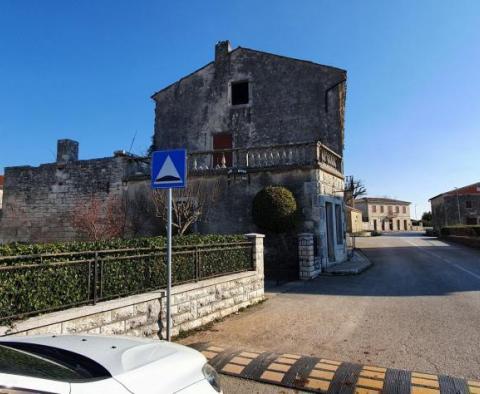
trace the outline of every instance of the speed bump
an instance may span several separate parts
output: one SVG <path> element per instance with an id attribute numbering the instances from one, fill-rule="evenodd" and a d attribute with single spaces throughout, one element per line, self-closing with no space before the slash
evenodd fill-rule
<path id="1" fill-rule="evenodd" d="M 240 350 L 224 346 L 217 346 L 206 343 L 199 343 L 191 346 L 203 353 L 213 367 L 220 373 L 233 376 L 310 392 L 333 394 L 381 394 L 385 393 L 408 394 L 480 394 L 480 381 L 463 379 L 445 375 L 440 375 L 375 366 L 344 362 L 318 357 L 307 356 L 289 353 L 257 352 L 249 350 Z"/>

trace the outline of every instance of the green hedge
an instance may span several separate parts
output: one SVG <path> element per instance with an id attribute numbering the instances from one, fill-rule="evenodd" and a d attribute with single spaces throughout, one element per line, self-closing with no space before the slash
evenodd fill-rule
<path id="1" fill-rule="evenodd" d="M 444 236 L 467 236 L 480 237 L 480 225 L 461 225 L 456 226 L 448 226 L 441 228 L 441 235 Z"/>
<path id="2" fill-rule="evenodd" d="M 165 238 L 158 237 L 129 240 L 116 240 L 92 243 L 78 242 L 51 244 L 12 244 L 0 246 L 0 256 L 25 256 L 25 258 L 0 261 L 0 267 L 12 266 L 7 270 L 0 270 L 0 323 L 6 323 L 8 316 L 51 310 L 63 309 L 71 305 L 91 302 L 93 298 L 94 268 L 95 254 L 87 251 L 97 251 L 101 262 L 96 263 L 99 280 L 96 289 L 97 299 L 107 299 L 164 288 L 166 284 L 165 250 L 166 242 Z M 249 246 L 235 245 L 247 239 L 242 235 L 188 235 L 175 237 L 173 241 L 174 249 L 172 265 L 172 278 L 174 284 L 189 282 L 199 279 L 251 269 L 251 250 Z M 38 257 L 27 259 L 26 254 L 65 253 L 70 252 L 85 252 L 78 255 L 43 258 L 41 263 Z M 135 251 L 107 253 L 100 251 L 133 248 Z M 153 257 L 150 251 L 140 250 L 134 248 L 157 248 Z M 30 267 L 13 269 L 13 266 L 24 266 L 26 263 Z M 189 248 L 174 248 L 177 246 L 192 246 Z M 220 244 L 230 244 L 225 246 L 217 246 Z"/>
<path id="3" fill-rule="evenodd" d="M 260 228 L 277 233 L 287 233 L 295 227 L 297 218 L 297 202 L 292 192 L 285 187 L 277 186 L 268 186 L 257 193 L 253 201 L 252 214 L 254 222 Z"/>
<path id="4" fill-rule="evenodd" d="M 70 252 L 93 251 L 111 249 L 140 248 L 156 248 L 166 247 L 166 237 L 144 237 L 146 238 L 124 239 L 115 239 L 106 241 L 90 242 L 75 242 L 35 244 L 15 243 L 0 245 L 0 256 L 10 256 L 40 254 Z M 191 234 L 192 235 L 176 236 L 173 240 L 173 246 L 179 246 L 220 243 L 226 243 L 246 240 L 244 235 L 229 235 L 211 234 L 207 235 Z"/>

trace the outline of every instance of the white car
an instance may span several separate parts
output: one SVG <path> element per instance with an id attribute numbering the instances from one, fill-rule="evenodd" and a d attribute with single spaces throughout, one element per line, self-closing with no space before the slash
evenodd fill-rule
<path id="1" fill-rule="evenodd" d="M 214 394 L 221 393 L 217 374 L 201 353 L 184 346 L 164 341 L 112 336 L 65 335 L 44 336 L 4 337 L 0 338 L 0 393 L 17 394 L 38 393 L 42 394 L 117 393 L 148 393 Z"/>

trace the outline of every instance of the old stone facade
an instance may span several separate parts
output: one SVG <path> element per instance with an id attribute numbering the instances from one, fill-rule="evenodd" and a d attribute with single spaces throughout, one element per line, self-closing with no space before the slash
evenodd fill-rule
<path id="1" fill-rule="evenodd" d="M 343 200 L 344 178 L 343 174 L 344 116 L 346 85 L 346 71 L 336 68 L 240 47 L 232 50 L 227 40 L 216 44 L 214 61 L 153 95 L 155 103 L 155 131 L 153 149 L 184 147 L 189 151 L 189 179 L 200 182 L 219 183 L 223 192 L 211 216 L 198 227 L 205 232 L 231 232 L 262 231 L 253 225 L 251 215 L 251 205 L 254 195 L 265 186 L 280 185 L 287 187 L 295 194 L 302 214 L 302 222 L 298 231 L 312 232 L 315 236 L 317 266 L 345 260 L 346 255 L 345 242 L 345 217 Z"/>
<path id="2" fill-rule="evenodd" d="M 320 141 L 339 155 L 343 155 L 344 135 L 344 112 L 346 88 L 346 71 L 336 68 L 240 47 L 232 51 L 228 40 L 216 44 L 214 61 L 153 95 L 156 106 L 154 145 L 155 149 L 172 148 L 185 148 L 191 152 L 218 149 L 258 147 L 300 142 Z"/>
<path id="3" fill-rule="evenodd" d="M 476 225 L 480 224 L 480 181 L 473 184 L 446 192 L 433 197 L 429 200 L 432 208 L 432 223 L 435 230 L 439 231 L 442 227 L 461 224 L 462 225 Z"/>
<path id="4" fill-rule="evenodd" d="M 395 231 L 407 231 L 412 230 L 412 227 L 410 213 L 410 202 L 386 198 L 367 197 L 355 200 L 355 207 L 362 211 L 363 220 L 366 225 L 365 229 L 382 232 Z"/>
<path id="5" fill-rule="evenodd" d="M 151 292 L 100 303 L 47 314 L 21 321 L 9 326 L 0 327 L 0 335 L 78 334 L 128 335 L 166 338 L 166 299 L 164 290 Z M 264 297 L 263 244 L 263 235 L 257 234 L 246 235 L 254 244 L 253 255 L 255 270 L 233 274 L 172 287 L 171 311 L 172 315 L 172 335 L 177 335 L 181 332 L 191 330 L 231 314 L 262 301 Z"/>

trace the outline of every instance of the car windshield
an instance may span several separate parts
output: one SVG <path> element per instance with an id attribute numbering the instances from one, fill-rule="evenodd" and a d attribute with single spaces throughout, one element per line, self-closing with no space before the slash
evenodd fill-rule
<path id="1" fill-rule="evenodd" d="M 112 376 L 104 367 L 92 360 L 76 353 L 48 346 L 15 342 L 0 342 L 0 373 L 14 374 L 68 382 L 77 382 L 104 379 Z"/>

